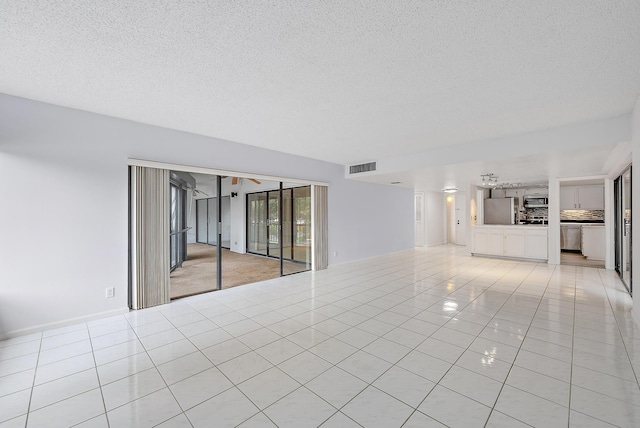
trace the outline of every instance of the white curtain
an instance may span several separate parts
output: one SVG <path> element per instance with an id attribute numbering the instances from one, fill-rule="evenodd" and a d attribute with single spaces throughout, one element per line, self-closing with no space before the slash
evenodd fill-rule
<path id="1" fill-rule="evenodd" d="M 132 286 L 130 304 L 132 309 L 140 309 L 170 302 L 169 285 L 170 262 L 169 257 L 170 204 L 169 181 L 169 170 L 143 167 L 131 166 L 131 282 Z"/>

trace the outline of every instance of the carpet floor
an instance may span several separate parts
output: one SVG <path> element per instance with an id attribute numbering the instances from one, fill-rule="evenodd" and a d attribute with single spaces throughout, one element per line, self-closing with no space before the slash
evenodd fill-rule
<path id="1" fill-rule="evenodd" d="M 172 299 L 201 293 L 216 290 L 217 266 L 217 247 L 209 245 L 196 243 L 187 245 L 187 259 L 180 268 L 175 269 L 170 276 L 170 295 Z M 280 267 L 279 260 L 262 256 L 250 254 L 239 254 L 223 248 L 222 253 L 222 289 L 276 278 L 280 276 Z M 284 261 L 284 272 L 289 273 L 304 271 L 304 265 Z"/>

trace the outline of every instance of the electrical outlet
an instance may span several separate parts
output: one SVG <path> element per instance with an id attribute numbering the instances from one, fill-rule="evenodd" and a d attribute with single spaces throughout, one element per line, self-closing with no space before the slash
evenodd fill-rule
<path id="1" fill-rule="evenodd" d="M 338 251 L 334 251 L 333 256 L 336 257 L 338 256 Z"/>
<path id="2" fill-rule="evenodd" d="M 108 287 L 110 288 L 106 288 L 106 298 L 113 298 L 115 295 L 115 288 L 113 287 Z"/>

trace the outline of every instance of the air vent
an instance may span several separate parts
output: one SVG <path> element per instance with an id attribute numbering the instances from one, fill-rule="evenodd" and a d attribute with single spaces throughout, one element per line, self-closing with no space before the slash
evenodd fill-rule
<path id="1" fill-rule="evenodd" d="M 351 165 L 349 168 L 349 175 L 356 174 L 367 172 L 376 171 L 377 163 L 375 162 L 368 162 L 370 163 L 366 163 L 357 165 Z"/>

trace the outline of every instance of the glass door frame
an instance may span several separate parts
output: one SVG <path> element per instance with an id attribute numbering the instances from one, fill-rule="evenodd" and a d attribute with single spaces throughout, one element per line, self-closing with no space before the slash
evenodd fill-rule
<path id="1" fill-rule="evenodd" d="M 632 196 L 632 179 L 626 185 L 623 177 L 627 174 L 632 175 L 632 165 L 628 165 L 614 181 L 614 211 L 615 223 L 614 221 L 615 269 L 623 284 L 631 296 L 633 294 L 632 273 L 632 255 L 633 251 L 632 236 L 633 236 L 631 218 L 628 223 L 629 229 L 629 242 L 628 255 L 624 253 L 624 243 L 627 226 L 625 222 L 625 209 L 627 208 L 624 202 L 626 190 L 625 186 L 629 186 L 628 194 Z M 633 206 L 632 197 L 629 197 L 629 209 L 632 214 Z M 625 273 L 627 262 L 629 267 L 628 272 L 628 284 L 625 280 Z"/>
<path id="2" fill-rule="evenodd" d="M 309 198 L 311 198 L 311 185 L 304 185 L 284 188 L 284 182 L 280 181 L 277 190 L 267 190 L 249 193 L 245 193 L 246 214 L 246 218 L 245 222 L 247 231 L 245 235 L 245 247 L 247 253 L 269 257 L 278 259 L 280 263 L 280 276 L 286 276 L 306 271 L 312 270 L 312 266 L 310 262 L 304 262 L 306 268 L 303 270 L 285 273 L 284 265 L 284 261 L 295 263 L 304 263 L 295 259 L 296 227 L 294 220 L 295 215 L 295 194 L 294 189 L 305 188 L 309 188 Z M 266 247 L 265 252 L 251 251 L 250 232 L 253 219 L 250 216 L 252 212 L 251 208 L 250 199 L 251 195 L 257 195 L 264 194 L 265 205 L 264 216 Z M 291 239 L 290 248 L 291 258 L 284 258 L 284 191 L 289 191 L 291 195 L 290 213 L 291 219 L 290 231 Z M 279 253 L 277 256 L 273 254 L 269 245 L 271 233 L 270 228 L 275 226 L 269 222 L 273 220 L 270 216 L 272 201 L 278 201 L 278 216 L 277 223 L 278 247 Z M 278 198 L 271 197 L 274 192 L 278 192 Z M 308 222 L 311 223 L 311 217 Z"/>
<path id="3" fill-rule="evenodd" d="M 169 198 L 170 202 L 169 225 L 169 258 L 170 272 L 181 266 L 186 259 L 187 246 L 187 236 L 186 201 L 186 189 L 178 182 L 170 180 L 169 185 Z M 174 200 L 173 196 L 175 193 L 175 211 L 172 206 Z M 175 264 L 173 263 L 174 249 L 175 245 Z M 176 224 L 174 230 L 173 226 L 174 220 Z"/>

